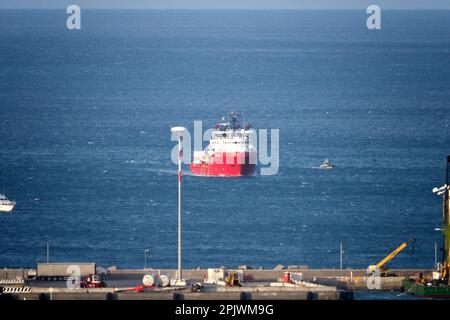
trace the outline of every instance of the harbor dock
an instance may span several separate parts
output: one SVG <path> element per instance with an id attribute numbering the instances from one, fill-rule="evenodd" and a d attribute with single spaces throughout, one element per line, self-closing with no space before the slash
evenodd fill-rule
<path id="1" fill-rule="evenodd" d="M 419 274 L 426 275 L 432 275 L 432 269 L 401 269 L 391 270 L 393 276 L 379 278 L 379 288 L 368 288 L 368 275 L 366 269 L 323 269 L 289 268 L 276 270 L 254 269 L 244 270 L 243 286 L 230 287 L 204 282 L 208 269 L 184 269 L 183 274 L 190 284 L 199 284 L 200 288 L 193 290 L 192 285 L 182 286 L 169 286 L 162 288 L 156 287 L 139 290 L 133 289 L 142 286 L 143 275 L 165 275 L 175 280 L 177 269 L 124 269 L 108 268 L 104 277 L 108 286 L 104 288 L 83 288 L 73 289 L 67 288 L 66 281 L 41 281 L 26 279 L 30 269 L 0 269 L 0 287 L 2 291 L 0 299 L 25 300 L 263 300 L 267 299 L 298 300 L 345 300 L 353 298 L 353 292 L 375 290 L 401 290 L 403 280 L 407 277 L 413 277 Z M 287 272 L 302 276 L 302 281 L 295 284 L 282 282 L 283 277 Z"/>

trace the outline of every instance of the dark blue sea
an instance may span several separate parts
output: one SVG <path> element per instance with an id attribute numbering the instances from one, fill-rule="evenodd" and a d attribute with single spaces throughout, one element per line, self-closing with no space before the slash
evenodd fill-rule
<path id="1" fill-rule="evenodd" d="M 0 267 L 32 267 L 46 259 L 46 242 L 50 241 L 50 261 L 94 261 L 103 266 L 143 268 L 145 249 L 149 249 L 148 266 L 159 268 L 177 266 L 177 173 L 169 155 L 176 142 L 171 141 L 170 125 L 182 125 L 192 129 L 194 120 L 202 120 L 205 128 L 212 127 L 226 111 L 237 110 L 256 128 L 280 129 L 280 167 L 277 175 L 262 176 L 240 179 L 207 178 L 188 175 L 188 166 L 184 164 L 183 195 L 183 261 L 186 268 L 247 265 L 270 268 L 278 264 L 328 268 L 339 267 L 339 242 L 344 242 L 344 267 L 362 268 L 379 260 L 403 242 L 415 236 L 416 242 L 393 260 L 390 267 L 434 267 L 434 244 L 440 242 L 441 200 L 430 191 L 444 182 L 446 156 L 450 153 L 450 11 L 382 11 L 382 30 L 367 30 L 365 11 L 130 11 L 82 10 L 81 30 L 67 31 L 65 10 L 0 10 L 0 188 L 18 204 L 13 214 L 0 214 Z M 332 170 L 314 170 L 327 157 L 337 166 Z"/>

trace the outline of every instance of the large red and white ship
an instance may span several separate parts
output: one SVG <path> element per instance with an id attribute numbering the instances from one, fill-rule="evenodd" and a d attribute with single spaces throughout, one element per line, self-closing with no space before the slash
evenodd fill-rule
<path id="1" fill-rule="evenodd" d="M 194 151 L 194 158 L 190 166 L 191 172 L 198 175 L 207 176 L 233 177 L 242 176 L 250 176 L 254 174 L 256 162 L 256 149 L 250 136 L 256 132 L 248 126 L 241 127 L 241 119 L 237 113 L 233 112 L 228 114 L 228 119 L 222 118 L 221 122 L 216 125 L 212 131 L 209 145 L 204 151 Z"/>

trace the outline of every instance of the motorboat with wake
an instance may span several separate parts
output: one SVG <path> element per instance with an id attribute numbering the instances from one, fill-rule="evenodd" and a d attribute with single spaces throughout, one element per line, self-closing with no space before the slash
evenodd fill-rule
<path id="1" fill-rule="evenodd" d="M 16 204 L 16 202 L 14 201 L 9 200 L 4 194 L 0 194 L 0 212 L 11 212 Z"/>

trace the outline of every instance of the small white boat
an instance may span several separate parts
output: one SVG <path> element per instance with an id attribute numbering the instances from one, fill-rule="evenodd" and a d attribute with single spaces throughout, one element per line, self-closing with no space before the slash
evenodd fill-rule
<path id="1" fill-rule="evenodd" d="M 318 168 L 323 169 L 332 169 L 334 167 L 332 163 L 327 159 L 320 165 L 320 167 Z"/>
<path id="2" fill-rule="evenodd" d="M 9 200 L 5 195 L 1 194 L 0 195 L 0 212 L 11 212 L 16 204 L 16 202 L 14 201 Z"/>

